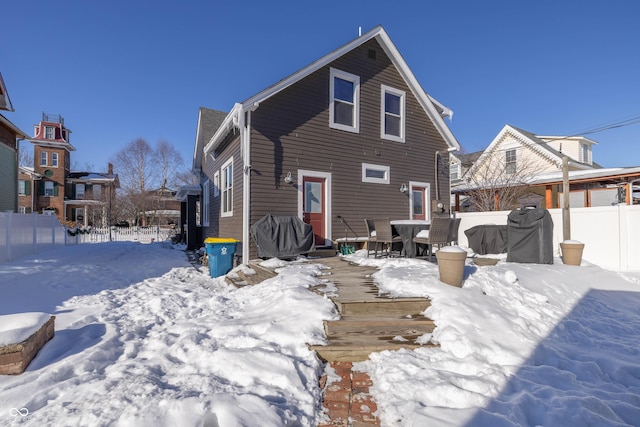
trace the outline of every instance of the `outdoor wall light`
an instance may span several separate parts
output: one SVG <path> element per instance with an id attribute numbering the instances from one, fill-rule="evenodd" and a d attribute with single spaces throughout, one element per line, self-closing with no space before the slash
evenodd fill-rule
<path id="1" fill-rule="evenodd" d="M 284 179 L 285 182 L 289 184 L 293 183 L 294 181 L 294 180 L 290 171 L 289 171 Z"/>
<path id="2" fill-rule="evenodd" d="M 405 193 L 406 193 L 408 189 L 406 184 L 404 183 L 402 183 L 400 188 L 400 192 Z"/>

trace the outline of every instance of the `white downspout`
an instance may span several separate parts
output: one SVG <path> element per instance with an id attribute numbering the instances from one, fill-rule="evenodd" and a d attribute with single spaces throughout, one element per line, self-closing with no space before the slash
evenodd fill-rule
<path id="1" fill-rule="evenodd" d="M 251 176 L 250 147 L 251 111 L 247 110 L 247 119 L 245 124 L 245 113 L 242 108 L 239 113 L 239 121 L 242 131 L 242 138 L 241 142 L 243 162 L 243 189 L 242 246 L 242 263 L 248 266 L 250 254 L 250 181 Z"/>

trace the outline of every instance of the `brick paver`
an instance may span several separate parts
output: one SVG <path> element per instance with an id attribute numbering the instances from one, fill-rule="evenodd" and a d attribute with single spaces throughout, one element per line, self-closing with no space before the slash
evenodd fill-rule
<path id="1" fill-rule="evenodd" d="M 329 418 L 327 422 L 317 427 L 380 427 L 379 419 L 373 413 L 377 410 L 377 406 L 369 394 L 369 388 L 372 384 L 370 377 L 365 373 L 352 371 L 352 362 L 334 362 L 330 365 L 341 379 L 328 384 L 326 377 L 321 378 L 320 383 L 324 390 L 323 397 L 323 406 Z"/>

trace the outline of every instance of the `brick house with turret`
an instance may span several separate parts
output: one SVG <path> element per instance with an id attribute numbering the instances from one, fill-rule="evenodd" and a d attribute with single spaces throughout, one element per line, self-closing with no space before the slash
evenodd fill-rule
<path id="1" fill-rule="evenodd" d="M 71 171 L 71 152 L 76 150 L 70 141 L 71 130 L 66 127 L 62 116 L 43 113 L 41 121 L 34 126 L 34 137 L 28 140 L 34 145 L 34 168 L 22 168 L 18 183 L 20 211 L 25 212 L 29 211 L 46 214 L 54 214 L 62 221 L 72 221 L 86 225 L 105 226 L 110 225 L 110 210 L 115 197 L 115 192 L 119 185 L 118 177 L 110 163 L 107 173 Z"/>

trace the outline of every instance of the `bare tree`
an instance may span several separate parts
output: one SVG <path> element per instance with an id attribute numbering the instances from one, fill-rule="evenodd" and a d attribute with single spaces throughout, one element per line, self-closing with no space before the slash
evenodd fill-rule
<path id="1" fill-rule="evenodd" d="M 123 195 L 126 199 L 126 205 L 130 209 L 122 209 L 123 213 L 133 211 L 133 218 L 138 225 L 146 225 L 146 217 L 152 212 L 158 224 L 158 211 L 162 209 L 163 198 L 166 198 L 166 190 L 180 183 L 180 177 L 184 175 L 184 164 L 179 152 L 168 141 L 159 141 L 153 149 L 145 139 L 140 138 L 131 142 L 115 155 L 113 160 L 114 168 L 118 174 Z M 125 204 L 122 198 L 118 203 Z"/>
<path id="2" fill-rule="evenodd" d="M 464 176 L 468 190 L 464 193 L 470 197 L 472 209 L 478 211 L 510 210 L 519 207 L 519 198 L 531 193 L 529 184 L 534 176 L 538 173 L 540 165 L 533 157 L 524 155 L 525 151 L 519 148 L 517 159 L 514 152 L 512 161 L 510 161 L 509 156 L 505 151 L 498 151 L 485 157 L 481 164 L 477 165 Z"/>
<path id="3" fill-rule="evenodd" d="M 135 213 L 133 219 L 137 223 L 148 209 L 148 204 L 147 190 L 149 185 L 153 185 L 155 174 L 153 162 L 153 150 L 146 140 L 139 138 L 132 141 L 116 154 L 113 159 L 114 169 L 118 174 L 123 195 L 128 201 Z"/>
<path id="4" fill-rule="evenodd" d="M 159 170 L 160 182 L 163 184 L 163 188 L 167 186 L 174 187 L 176 183 L 176 178 L 179 171 L 184 168 L 184 162 L 179 152 L 170 144 L 166 141 L 159 141 L 156 146 L 155 151 L 155 156 L 157 159 L 157 163 Z"/>
<path id="5" fill-rule="evenodd" d="M 116 154 L 113 162 L 119 176 L 121 186 L 127 193 L 137 193 L 144 192 L 152 182 L 154 177 L 154 170 L 152 162 L 153 150 L 146 140 L 139 138 L 131 142 Z"/>
<path id="6" fill-rule="evenodd" d="M 19 148 L 19 165 L 32 168 L 34 167 L 34 159 L 33 148 L 32 144 L 24 144 L 24 141 L 21 141 Z"/>

